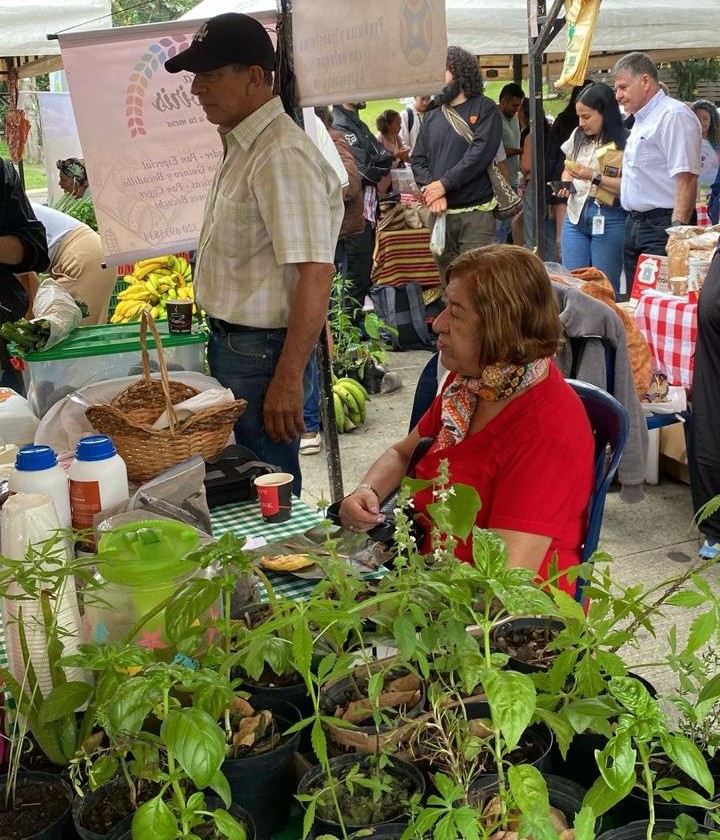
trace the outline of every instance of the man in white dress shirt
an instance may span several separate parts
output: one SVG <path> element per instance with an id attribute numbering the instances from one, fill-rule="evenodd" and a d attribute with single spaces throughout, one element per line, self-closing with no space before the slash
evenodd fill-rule
<path id="1" fill-rule="evenodd" d="M 624 268 L 628 289 L 632 283 L 638 256 L 642 253 L 665 255 L 669 227 L 691 223 L 694 217 L 698 178 L 701 166 L 701 131 L 699 121 L 688 106 L 666 95 L 661 88 L 655 63 L 644 53 L 632 52 L 622 57 L 613 69 L 616 98 L 627 114 L 634 114 L 635 120 L 625 149 L 621 185 L 621 205 L 629 211 L 626 223 L 624 245 Z"/>

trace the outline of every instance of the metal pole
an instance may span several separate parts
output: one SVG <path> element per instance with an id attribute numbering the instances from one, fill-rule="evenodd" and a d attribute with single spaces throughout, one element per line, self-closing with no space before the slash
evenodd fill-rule
<path id="1" fill-rule="evenodd" d="M 337 428 L 335 421 L 334 404 L 332 388 L 332 369 L 327 327 L 322 329 L 316 352 L 320 391 L 320 406 L 324 440 L 326 449 L 329 482 L 332 501 L 337 501 L 344 496 L 341 461 Z M 280 30 L 283 39 L 282 52 L 290 66 L 292 62 L 292 40 L 291 35 L 292 13 L 292 0 L 278 0 L 278 11 L 283 17 L 283 24 Z M 302 115 L 297 106 L 297 101 L 292 101 L 292 109 L 297 115 L 298 122 L 303 125 Z"/>
<path id="2" fill-rule="evenodd" d="M 344 494 L 341 462 L 338 433 L 335 420 L 334 401 L 332 386 L 332 374 L 331 355 L 328 337 L 328 330 L 326 326 L 322 331 L 317 347 L 317 355 L 320 390 L 320 405 L 323 430 L 323 438 L 325 443 L 331 498 L 333 502 L 343 498 Z"/>
<path id="3" fill-rule="evenodd" d="M 542 57 L 545 50 L 562 27 L 564 21 L 558 21 L 558 16 L 564 4 L 564 0 L 554 0 L 552 7 L 546 15 L 546 0 L 527 0 L 528 20 L 528 51 L 529 73 L 530 129 L 532 159 L 531 174 L 534 192 L 532 205 L 534 214 L 533 226 L 538 256 L 544 260 L 546 253 L 545 228 L 545 132 L 543 108 L 542 77 Z"/>

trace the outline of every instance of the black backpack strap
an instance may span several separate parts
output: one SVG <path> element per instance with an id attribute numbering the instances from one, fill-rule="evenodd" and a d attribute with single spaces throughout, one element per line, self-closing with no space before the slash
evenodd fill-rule
<path id="1" fill-rule="evenodd" d="M 414 120 L 415 114 L 411 107 L 406 108 L 407 113 L 407 117 L 408 133 L 409 135 L 411 133 L 414 125 Z"/>

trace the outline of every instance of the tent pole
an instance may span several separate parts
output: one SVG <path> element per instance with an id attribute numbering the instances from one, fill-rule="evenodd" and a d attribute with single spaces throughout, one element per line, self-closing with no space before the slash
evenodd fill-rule
<path id="1" fill-rule="evenodd" d="M 564 20 L 558 20 L 558 16 L 564 5 L 564 0 L 554 0 L 550 11 L 546 13 L 546 0 L 527 0 L 528 20 L 529 97 L 530 103 L 530 129 L 532 160 L 531 177 L 534 189 L 532 206 L 534 214 L 533 227 L 538 256 L 544 261 L 546 254 L 545 219 L 546 210 L 545 195 L 545 140 L 542 83 L 542 67 L 543 53 L 564 24 Z"/>
<path id="2" fill-rule="evenodd" d="M 339 442 L 334 410 L 334 399 L 332 389 L 332 370 L 330 344 L 328 338 L 328 328 L 324 327 L 319 338 L 317 348 L 312 351 L 316 354 L 320 391 L 320 406 L 326 452 L 331 500 L 336 501 L 342 498 L 344 494 Z M 277 0 L 279 13 L 283 18 L 283 25 L 279 27 L 278 38 L 283 37 L 283 42 L 280 51 L 290 65 L 292 58 L 291 28 L 292 8 L 292 0 Z M 303 119 L 297 105 L 294 85 L 292 85 L 292 103 L 285 103 L 296 117 L 302 127 Z M 287 96 L 289 92 L 289 84 L 283 91 Z"/>

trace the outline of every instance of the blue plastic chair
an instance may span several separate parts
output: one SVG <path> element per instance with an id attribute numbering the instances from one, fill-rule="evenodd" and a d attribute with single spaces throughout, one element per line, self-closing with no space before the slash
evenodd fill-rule
<path id="1" fill-rule="evenodd" d="M 437 369 L 439 352 L 433 353 L 420 374 L 416 387 L 409 426 L 408 433 L 414 429 L 420 419 L 430 406 L 437 393 L 438 385 Z"/>
<path id="2" fill-rule="evenodd" d="M 589 506 L 588 526 L 583 546 L 582 559 L 584 563 L 588 561 L 597 548 L 603 517 L 606 495 L 616 472 L 628 438 L 629 428 L 629 415 L 624 406 L 610 394 L 594 385 L 576 380 L 567 379 L 568 383 L 575 391 L 582 401 L 592 429 L 595 440 L 595 458 L 594 485 Z M 588 581 L 577 578 L 576 600 L 582 604 L 585 599 L 583 590 Z"/>

